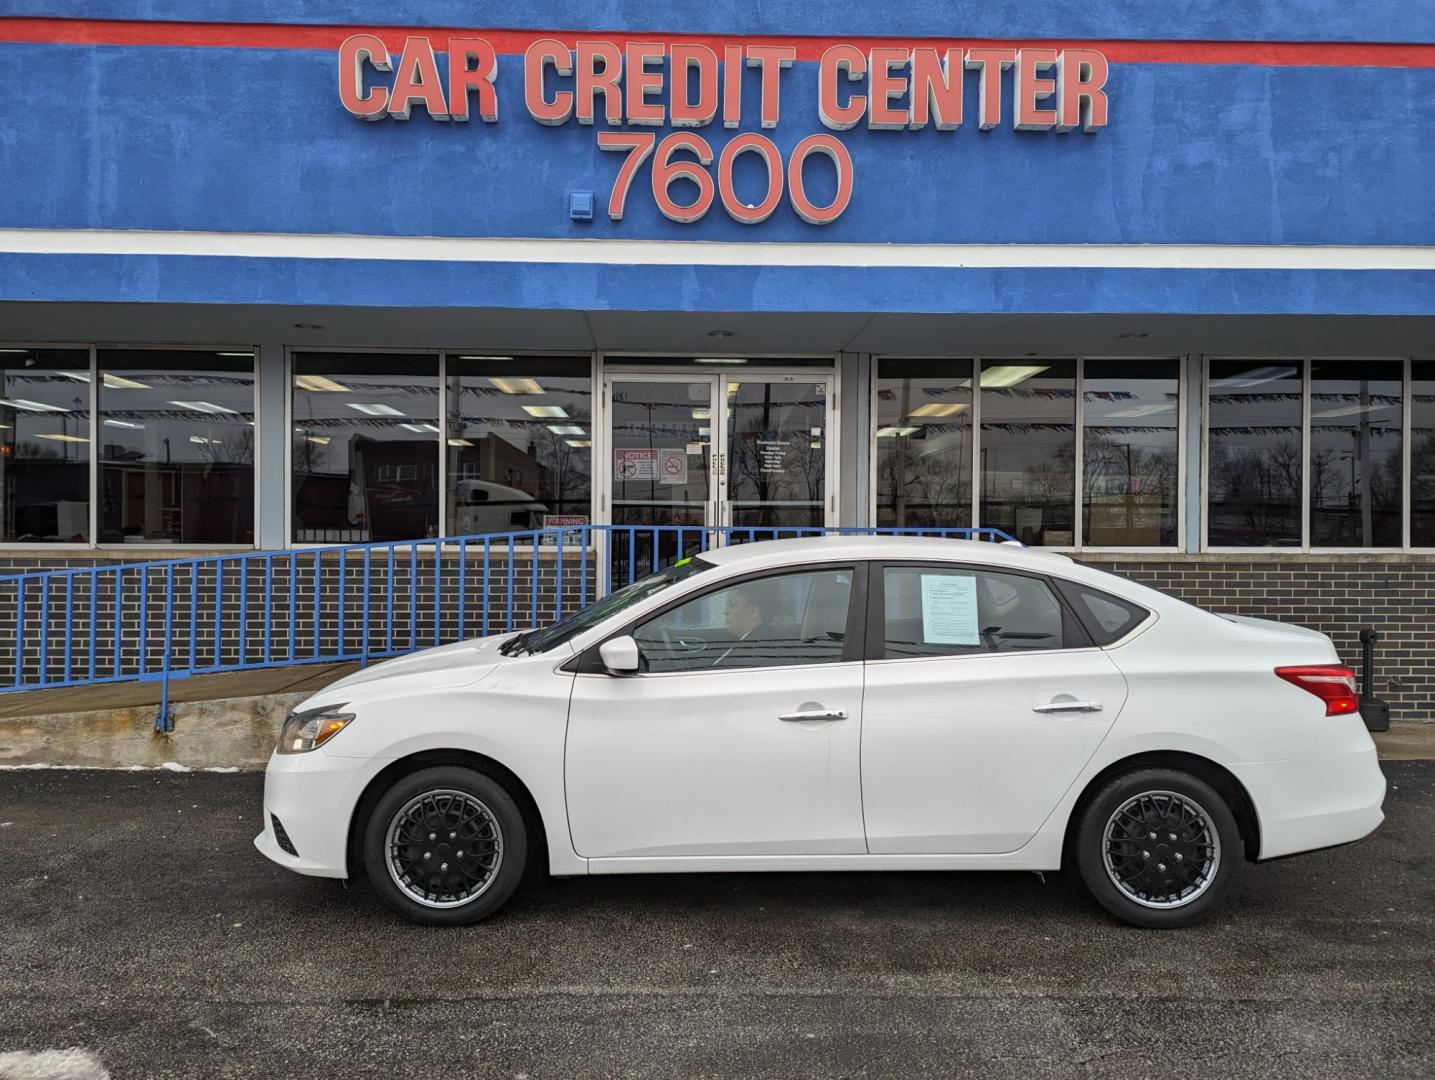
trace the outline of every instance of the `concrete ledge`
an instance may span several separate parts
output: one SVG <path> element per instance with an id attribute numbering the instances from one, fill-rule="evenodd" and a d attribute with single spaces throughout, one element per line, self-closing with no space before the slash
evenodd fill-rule
<path id="1" fill-rule="evenodd" d="M 308 695 L 308 691 L 190 703 L 176 707 L 174 731 L 163 735 L 155 733 L 155 707 L 151 704 L 75 712 L 58 712 L 34 716 L 0 718 L 0 766 L 43 764 L 99 768 L 152 767 L 172 762 L 194 768 L 227 767 L 262 770 L 273 748 L 285 714 Z"/>

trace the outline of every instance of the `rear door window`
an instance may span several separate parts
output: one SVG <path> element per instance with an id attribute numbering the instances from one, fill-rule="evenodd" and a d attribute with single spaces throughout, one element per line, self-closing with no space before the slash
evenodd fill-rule
<path id="1" fill-rule="evenodd" d="M 933 566 L 886 566 L 883 571 L 883 657 L 900 658 L 1054 649 L 1067 647 L 1071 634 L 1062 604 L 1044 580 L 1036 577 L 964 568 Z"/>

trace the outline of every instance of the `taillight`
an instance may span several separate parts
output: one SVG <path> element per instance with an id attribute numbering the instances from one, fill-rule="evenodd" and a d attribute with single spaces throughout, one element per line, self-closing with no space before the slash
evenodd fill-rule
<path id="1" fill-rule="evenodd" d="M 1283 666 L 1274 669 L 1277 676 L 1303 689 L 1325 701 L 1327 716 L 1350 714 L 1359 711 L 1359 701 L 1355 688 L 1355 671 L 1342 665 Z"/>

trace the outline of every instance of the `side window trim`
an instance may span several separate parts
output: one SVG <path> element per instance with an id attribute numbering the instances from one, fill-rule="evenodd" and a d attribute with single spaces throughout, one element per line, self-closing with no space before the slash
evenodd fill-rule
<path id="1" fill-rule="evenodd" d="M 1000 568 L 987 565 L 937 560 L 907 559 L 870 563 L 868 584 L 867 625 L 864 659 L 868 662 L 887 659 L 885 643 L 886 610 L 885 605 L 885 571 L 890 568 L 933 568 L 945 571 L 1001 574 L 1024 577 L 1043 583 L 1055 599 L 1061 611 L 1063 640 L 1060 648 L 1048 650 L 1030 650 L 1025 652 L 1052 652 L 1095 647 L 1094 642 L 1077 612 L 1053 577 L 1024 569 Z M 901 660 L 962 659 L 971 656 L 1021 655 L 1021 652 L 982 652 L 929 657 L 892 657 Z"/>
<path id="2" fill-rule="evenodd" d="M 604 670 L 598 655 L 599 648 L 606 641 L 625 636 L 632 636 L 639 627 L 683 605 L 749 582 L 795 574 L 807 574 L 850 570 L 853 576 L 849 594 L 844 646 L 839 664 L 863 660 L 866 598 L 869 587 L 869 564 L 860 560 L 839 560 L 832 562 L 794 564 L 727 577 L 675 598 L 641 617 L 632 619 L 584 650 L 572 670 L 581 674 L 603 674 Z M 641 672 L 639 677 L 677 675 L 706 674 L 706 669 L 692 671 L 657 673 Z M 767 666 L 759 669 L 711 669 L 715 671 L 765 670 L 812 665 L 803 663 Z"/>

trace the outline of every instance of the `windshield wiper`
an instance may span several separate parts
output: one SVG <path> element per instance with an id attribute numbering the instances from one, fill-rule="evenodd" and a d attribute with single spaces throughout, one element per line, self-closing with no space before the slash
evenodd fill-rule
<path id="1" fill-rule="evenodd" d="M 532 652 L 533 650 L 526 648 L 526 640 L 533 635 L 534 631 L 528 631 L 518 635 L 501 644 L 498 650 L 500 654 L 505 656 L 517 654 L 521 650 Z"/>

